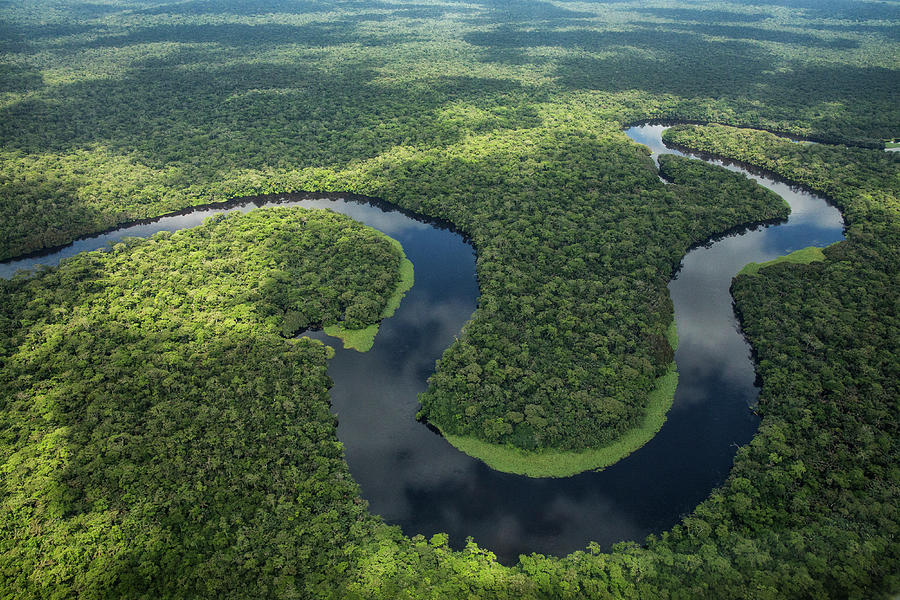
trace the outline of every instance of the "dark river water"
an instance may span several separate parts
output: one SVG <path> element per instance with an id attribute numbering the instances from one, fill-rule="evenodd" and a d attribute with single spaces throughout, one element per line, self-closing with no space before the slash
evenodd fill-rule
<path id="1" fill-rule="evenodd" d="M 520 553 L 566 554 L 586 547 L 591 540 L 606 548 L 621 540 L 637 540 L 671 527 L 725 480 L 738 446 L 749 442 L 759 423 L 750 409 L 758 396 L 749 347 L 740 334 L 728 289 L 733 275 L 749 261 L 762 262 L 809 245 L 823 246 L 842 239 L 843 224 L 838 211 L 813 195 L 753 174 L 757 181 L 788 199 L 793 211 L 787 223 L 733 235 L 689 252 L 670 286 L 680 341 L 676 357 L 680 379 L 674 403 L 664 427 L 654 439 L 630 456 L 600 472 L 590 472 L 563 479 L 531 479 L 497 472 L 459 452 L 415 418 L 418 394 L 424 390 L 437 358 L 453 341 L 475 309 L 478 295 L 473 248 L 458 234 L 441 225 L 362 198 L 315 195 L 289 195 L 231 203 L 162 218 L 82 240 L 59 250 L 0 264 L 0 276 L 9 277 L 16 269 L 55 264 L 62 258 L 132 236 L 196 226 L 215 213 L 273 205 L 327 208 L 346 214 L 399 240 L 415 268 L 415 283 L 394 316 L 383 323 L 372 350 L 367 353 L 341 349 L 341 343 L 319 333 L 310 334 L 336 347 L 336 354 L 329 364 L 333 409 L 339 418 L 338 436 L 344 444 L 347 462 L 372 511 L 410 535 L 447 532 L 454 547 L 462 547 L 469 535 L 505 563 L 514 563 Z M 660 139 L 662 126 L 648 125 L 627 129 L 627 135 L 655 151 L 666 151 Z"/>

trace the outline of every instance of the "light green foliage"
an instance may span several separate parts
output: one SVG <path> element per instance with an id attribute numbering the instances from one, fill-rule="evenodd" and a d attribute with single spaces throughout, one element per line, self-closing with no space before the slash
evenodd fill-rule
<path id="1" fill-rule="evenodd" d="M 677 326 L 675 321 L 673 320 L 666 332 L 666 338 L 673 350 L 673 351 L 678 349 L 678 339 Z"/>
<path id="2" fill-rule="evenodd" d="M 374 324 L 364 328 L 356 329 L 350 329 L 346 328 L 339 323 L 323 327 L 323 331 L 328 335 L 342 340 L 345 348 L 352 349 L 362 352 L 366 352 L 371 349 L 374 344 L 374 340 L 379 330 L 379 326 Z"/>
<path id="3" fill-rule="evenodd" d="M 399 242 L 395 241 L 396 245 L 404 257 L 401 261 L 399 272 L 400 278 L 396 289 L 392 295 L 388 300 L 387 304 L 382 314 L 382 318 L 387 318 L 391 317 L 400 305 L 405 295 L 414 285 L 414 266 L 412 262 L 405 258 L 405 253 L 402 253 Z"/>
<path id="4" fill-rule="evenodd" d="M 786 262 L 790 263 L 805 264 L 825 260 L 825 256 L 821 248 L 813 246 L 795 251 L 791 253 L 763 263 L 750 262 L 739 271 L 738 275 L 756 275 L 760 269 L 776 264 Z"/>

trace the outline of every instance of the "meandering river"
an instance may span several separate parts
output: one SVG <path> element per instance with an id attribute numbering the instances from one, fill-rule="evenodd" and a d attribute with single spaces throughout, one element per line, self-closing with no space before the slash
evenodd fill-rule
<path id="1" fill-rule="evenodd" d="M 99 248 L 127 237 L 196 226 L 212 214 L 274 205 L 328 208 L 346 214 L 397 239 L 414 265 L 416 282 L 393 317 L 383 322 L 372 351 L 364 354 L 341 348 L 340 342 L 318 333 L 310 334 L 337 348 L 328 370 L 335 383 L 331 395 L 348 464 L 372 510 L 410 535 L 447 532 L 454 547 L 463 546 L 467 536 L 496 553 L 501 562 L 514 563 L 520 553 L 565 554 L 585 547 L 591 540 L 606 548 L 621 540 L 638 540 L 672 526 L 726 479 L 737 447 L 750 441 L 759 423 L 750 409 L 758 396 L 749 348 L 739 331 L 728 290 L 732 276 L 749 261 L 762 262 L 809 245 L 824 246 L 842 239 L 843 223 L 838 211 L 816 196 L 726 163 L 726 168 L 746 173 L 790 202 L 792 213 L 787 223 L 745 231 L 689 251 L 670 286 L 680 341 L 675 360 L 681 377 L 669 418 L 657 436 L 641 449 L 600 473 L 590 472 L 563 479 L 533 479 L 496 472 L 461 453 L 416 419 L 418 393 L 423 392 L 436 360 L 453 341 L 475 309 L 478 296 L 473 248 L 458 234 L 440 224 L 358 196 L 290 195 L 241 201 L 189 211 L 86 238 L 61 249 L 0 264 L 0 276 L 9 277 L 18 269 L 54 264 L 79 252 Z M 625 131 L 635 141 L 649 146 L 654 153 L 673 152 L 661 144 L 662 125 L 643 125 Z"/>

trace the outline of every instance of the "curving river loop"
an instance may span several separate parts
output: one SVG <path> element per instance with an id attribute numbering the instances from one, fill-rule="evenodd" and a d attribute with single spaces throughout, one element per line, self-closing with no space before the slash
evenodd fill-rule
<path id="1" fill-rule="evenodd" d="M 680 341 L 675 357 L 681 379 L 666 424 L 654 439 L 630 456 L 600 472 L 590 472 L 563 479 L 531 479 L 497 472 L 461 453 L 416 419 L 417 399 L 443 350 L 449 346 L 475 310 L 478 296 L 473 249 L 462 237 L 444 225 L 368 199 L 348 196 L 290 195 L 241 201 L 188 211 L 87 238 L 51 252 L 0 263 L 0 276 L 10 277 L 16 270 L 46 264 L 132 236 L 146 237 L 158 231 L 194 227 L 213 214 L 273 205 L 331 209 L 346 214 L 399 240 L 415 268 L 416 282 L 393 317 L 383 322 L 372 351 L 363 354 L 341 348 L 340 342 L 318 333 L 311 334 L 337 348 L 328 370 L 335 383 L 331 395 L 348 464 L 372 510 L 410 535 L 447 532 L 454 547 L 462 546 L 468 536 L 497 554 L 502 563 L 514 563 L 520 553 L 564 554 L 586 547 L 591 540 L 606 548 L 621 540 L 638 540 L 672 526 L 727 478 L 737 447 L 750 441 L 759 423 L 750 409 L 758 396 L 751 354 L 733 313 L 729 288 L 732 277 L 749 261 L 762 262 L 810 245 L 824 246 L 843 239 L 843 223 L 838 211 L 816 196 L 733 165 L 706 157 L 702 159 L 748 175 L 785 198 L 793 209 L 787 223 L 751 229 L 693 249 L 684 257 L 681 269 L 669 284 Z M 645 125 L 626 129 L 626 134 L 655 153 L 674 152 L 661 143 L 661 125 Z"/>

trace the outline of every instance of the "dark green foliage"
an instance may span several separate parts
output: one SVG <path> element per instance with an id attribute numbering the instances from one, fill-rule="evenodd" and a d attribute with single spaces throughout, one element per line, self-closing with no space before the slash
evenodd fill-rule
<path id="1" fill-rule="evenodd" d="M 332 322 L 355 307 L 374 305 L 362 324 L 374 322 L 396 284 L 400 255 L 382 235 L 333 212 L 277 209 L 212 219 L 199 228 L 120 244 L 109 252 L 82 254 L 49 271 L 3 283 L 0 289 L 0 399 L 0 444 L 4 475 L 0 495 L 0 587 L 3 597 L 147 597 L 291 596 L 314 589 L 323 574 L 346 565 L 342 546 L 372 523 L 349 476 L 328 406 L 327 347 L 307 339 L 285 339 L 282 334 L 306 325 Z"/>
<path id="2" fill-rule="evenodd" d="M 619 122 L 648 117 L 714 118 L 829 137 L 833 130 L 853 139 L 884 137 L 897 126 L 896 73 L 889 61 L 872 59 L 878 40 L 819 31 L 811 23 L 782 23 L 772 12 L 725 4 L 703 6 L 715 23 L 658 22 L 697 16 L 668 12 L 649 17 L 645 7 L 626 2 L 573 9 L 546 2 L 418 5 L 405 3 L 134 3 L 95 11 L 64 1 L 16 11 L 2 8 L 11 49 L 10 83 L 0 103 L 0 257 L 44 247 L 121 222 L 240 195 L 322 189 L 363 192 L 453 222 L 473 238 L 478 248 L 482 304 L 461 342 L 447 353 L 423 402 L 426 415 L 446 430 L 525 447 L 578 449 L 607 442 L 633 425 L 670 353 L 662 337 L 672 317 L 664 285 L 686 247 L 726 228 L 780 214 L 748 211 L 672 190 L 658 184 L 643 157 L 617 131 Z M 807 46 L 842 53 L 840 68 L 808 59 Z M 515 426 L 495 419 L 528 407 L 535 413 Z M 288 330 L 305 322 L 300 314 L 289 316 Z M 601 18 L 611 9 L 618 23 Z"/>
<path id="3" fill-rule="evenodd" d="M 896 209 L 896 197 L 900 188 L 900 153 L 817 144 L 796 143 L 768 132 L 738 129 L 715 125 L 702 127 L 678 126 L 668 129 L 663 136 L 666 142 L 721 155 L 776 173 L 796 183 L 816 189 L 836 202 L 841 209 L 849 226 L 871 227 L 870 221 L 883 224 L 882 211 Z M 831 165 L 843 164 L 843 168 L 837 169 Z"/>
<path id="4" fill-rule="evenodd" d="M 882 20 L 855 25 L 860 18 L 889 19 L 891 8 L 882 3 L 834 2 L 854 20 L 823 24 L 815 11 L 777 16 L 769 6 L 707 2 L 700 8 L 649 8 L 636 1 L 572 8 L 542 1 L 422 4 L 399 2 L 137 2 L 105 4 L 45 0 L 28 6 L 0 6 L 0 37 L 5 59 L 0 66 L 0 164 L 0 258 L 52 245 L 132 219 L 156 216 L 183 206 L 224 199 L 215 184 L 247 169 L 293 169 L 370 159 L 398 146 L 426 149 L 451 146 L 473 133 L 535 126 L 543 120 L 537 107 L 556 106 L 553 120 L 576 121 L 597 130 L 597 106 L 605 119 L 676 118 L 731 123 L 792 132 L 822 139 L 869 143 L 898 134 L 898 76 L 885 48 L 897 28 Z M 810 48 L 825 49 L 826 60 L 810 55 Z"/>

